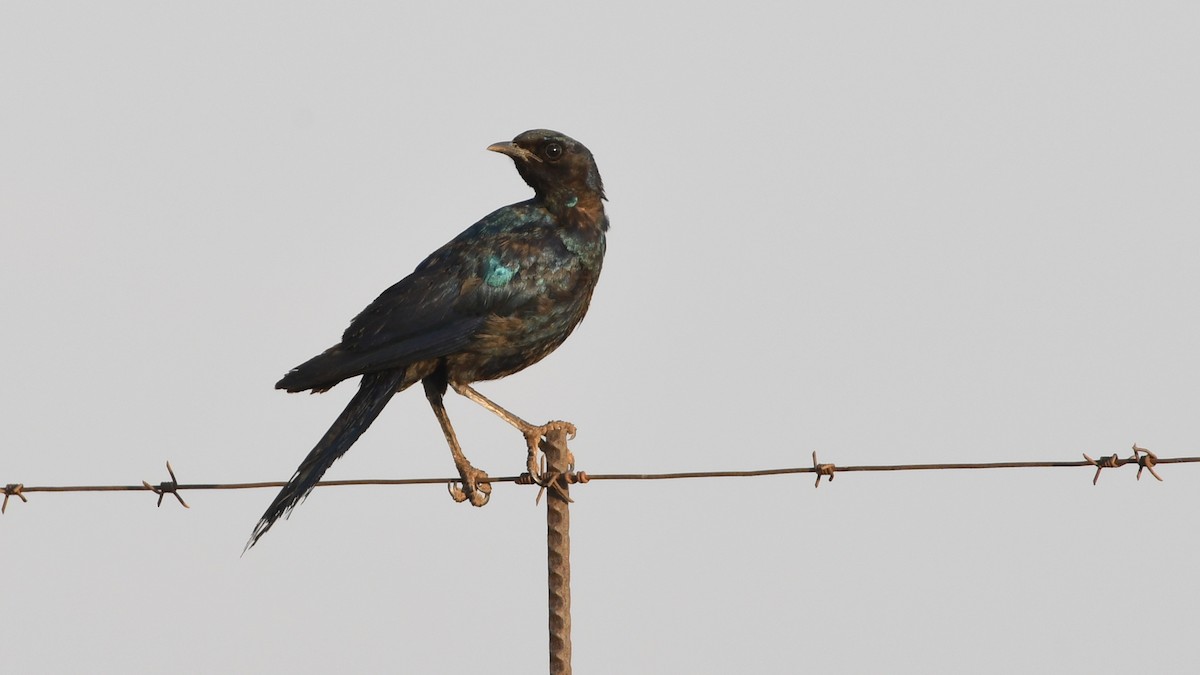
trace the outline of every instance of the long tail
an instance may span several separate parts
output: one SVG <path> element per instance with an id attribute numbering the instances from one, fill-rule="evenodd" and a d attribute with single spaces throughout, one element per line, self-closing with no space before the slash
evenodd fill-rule
<path id="1" fill-rule="evenodd" d="M 330 428 L 302 462 L 287 485 L 283 487 L 257 524 L 246 546 L 246 550 L 254 546 L 281 516 L 287 516 L 296 505 L 305 499 L 328 468 L 351 447 L 373 422 L 401 385 L 405 377 L 405 368 L 391 370 L 363 375 L 358 391 Z"/>

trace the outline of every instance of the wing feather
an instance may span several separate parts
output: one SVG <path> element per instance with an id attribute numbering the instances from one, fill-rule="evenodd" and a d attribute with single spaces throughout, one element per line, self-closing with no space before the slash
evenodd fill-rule
<path id="1" fill-rule="evenodd" d="M 340 343 L 291 370 L 275 386 L 288 391 L 325 390 L 350 377 L 446 356 L 466 349 L 488 317 L 506 315 L 538 298 L 538 289 L 533 282 L 521 278 L 519 272 L 530 251 L 521 234 L 533 231 L 544 221 L 545 213 L 522 203 L 496 211 L 429 256 L 411 274 L 389 288 L 355 317 L 344 333 Z"/>

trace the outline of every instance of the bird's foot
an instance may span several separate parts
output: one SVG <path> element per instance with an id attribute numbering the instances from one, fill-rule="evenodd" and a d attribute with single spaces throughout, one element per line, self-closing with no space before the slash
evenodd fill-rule
<path id="1" fill-rule="evenodd" d="M 474 506 L 481 507 L 488 503 L 492 489 L 487 473 L 474 467 L 467 463 L 464 467 L 459 467 L 459 472 L 461 479 L 461 484 L 452 482 L 448 484 L 448 490 L 454 501 L 459 502 L 469 501 Z"/>
<path id="2" fill-rule="evenodd" d="M 565 431 L 568 435 L 568 440 L 573 440 L 577 434 L 577 430 L 574 424 L 564 421 L 551 421 L 541 426 L 530 426 L 522 431 L 525 437 L 528 449 L 527 470 L 534 482 L 540 484 L 543 472 L 540 470 L 538 458 L 540 442 L 543 437 L 554 431 Z"/>

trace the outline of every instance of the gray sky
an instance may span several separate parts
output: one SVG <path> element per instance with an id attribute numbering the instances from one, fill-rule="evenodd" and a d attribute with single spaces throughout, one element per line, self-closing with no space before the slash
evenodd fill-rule
<path id="1" fill-rule="evenodd" d="M 1200 234 L 1200 12 L 1194 3 L 808 3 L 568 7 L 567 3 L 409 9 L 390 3 L 37 3 L 0 3 L 0 281 L 3 297 L 0 481 L 31 485 L 160 482 L 168 458 L 184 482 L 285 480 L 350 397 L 352 382 L 322 396 L 283 395 L 271 386 L 287 369 L 334 343 L 351 317 L 432 250 L 493 209 L 529 196 L 509 161 L 483 148 L 535 126 L 563 130 L 593 149 L 611 198 L 609 254 L 589 318 L 556 354 L 526 372 L 479 389 L 529 420 L 572 419 L 579 467 L 593 473 L 770 468 L 822 460 L 844 464 L 1075 458 L 1127 452 L 1135 441 L 1166 456 L 1199 454 Z M 1193 522 L 1200 468 L 1165 466 L 1165 483 L 1079 470 L 845 475 L 815 491 L 809 477 L 594 484 L 573 490 L 574 663 L 576 673 L 889 672 L 1192 672 L 1199 586 Z M 453 504 L 442 487 L 321 489 L 243 558 L 240 550 L 272 492 L 188 493 L 189 511 L 146 494 L 35 495 L 0 518 L 3 665 L 12 672 L 125 672 L 170 663 L 172 672 L 544 672 L 546 659 L 544 519 L 531 489 L 502 485 L 484 510 Z M 450 456 L 422 395 L 401 394 L 327 478 L 450 476 Z M 468 457 L 496 476 L 522 470 L 521 436 L 465 399 L 448 401 Z"/>

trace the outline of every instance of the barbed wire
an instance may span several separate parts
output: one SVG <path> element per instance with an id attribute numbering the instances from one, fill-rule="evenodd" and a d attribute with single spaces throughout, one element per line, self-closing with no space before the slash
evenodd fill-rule
<path id="1" fill-rule="evenodd" d="M 839 466 L 818 461 L 816 452 L 812 452 L 812 466 L 747 470 L 701 471 L 658 473 L 589 473 L 572 469 L 564 477 L 571 484 L 610 480 L 660 480 L 706 478 L 756 477 L 811 473 L 816 474 L 815 487 L 819 486 L 823 476 L 831 482 L 837 473 L 945 470 L 975 470 L 990 469 L 1095 467 L 1093 485 L 1097 482 L 1103 469 L 1134 464 L 1138 465 L 1137 480 L 1145 470 L 1159 481 L 1163 480 L 1154 467 L 1165 464 L 1200 463 L 1200 457 L 1181 457 L 1163 458 L 1135 443 L 1132 447 L 1133 455 L 1123 458 L 1115 454 L 1093 458 L 1085 453 L 1082 460 L 928 463 Z M 226 483 L 179 483 L 169 460 L 166 464 L 171 480 L 154 484 L 144 481 L 139 485 L 87 485 L 29 486 L 19 483 L 7 483 L 3 490 L 4 497 L 0 512 L 5 513 L 10 499 L 15 496 L 23 502 L 28 502 L 26 495 L 34 493 L 100 492 L 150 491 L 158 496 L 157 505 L 161 506 L 164 497 L 169 494 L 175 497 L 183 507 L 190 508 L 179 493 L 185 491 L 277 488 L 287 485 L 286 481 L 236 482 Z M 336 487 L 377 485 L 386 486 L 452 484 L 460 479 L 452 478 L 353 479 L 319 481 L 316 487 Z M 497 483 L 539 484 L 528 472 L 513 476 L 488 477 L 484 482 Z"/>

